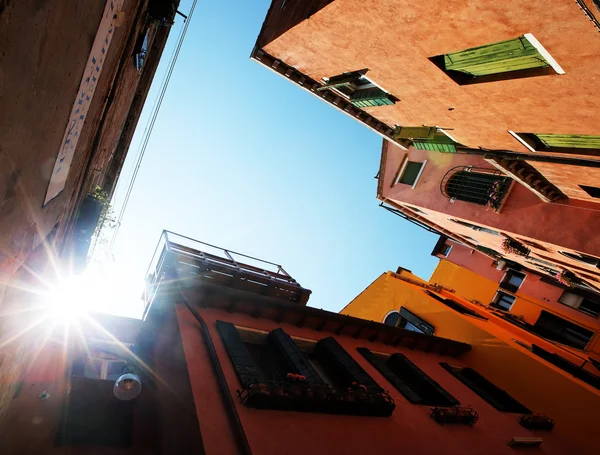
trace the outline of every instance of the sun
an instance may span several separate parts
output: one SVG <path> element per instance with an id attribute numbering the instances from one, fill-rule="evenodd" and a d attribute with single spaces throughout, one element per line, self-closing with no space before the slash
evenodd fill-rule
<path id="1" fill-rule="evenodd" d="M 68 324 L 75 322 L 87 314 L 89 307 L 88 295 L 93 293 L 92 288 L 86 293 L 85 276 L 74 275 L 69 277 L 63 278 L 55 285 L 49 289 L 45 298 L 46 309 L 49 317 L 57 323 Z"/>

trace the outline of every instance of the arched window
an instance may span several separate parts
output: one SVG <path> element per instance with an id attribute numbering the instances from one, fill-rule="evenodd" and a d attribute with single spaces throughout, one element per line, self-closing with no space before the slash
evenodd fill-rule
<path id="1" fill-rule="evenodd" d="M 499 208 L 510 186 L 511 179 L 503 175 L 497 171 L 460 166 L 452 169 L 443 177 L 440 188 L 443 195 L 453 200 L 459 200 L 489 207 L 495 209 Z"/>
<path id="2" fill-rule="evenodd" d="M 383 321 L 384 324 L 387 325 L 395 327 L 398 322 L 399 318 L 400 320 L 400 315 L 398 311 L 397 310 L 393 310 L 387 314 L 386 315 Z"/>

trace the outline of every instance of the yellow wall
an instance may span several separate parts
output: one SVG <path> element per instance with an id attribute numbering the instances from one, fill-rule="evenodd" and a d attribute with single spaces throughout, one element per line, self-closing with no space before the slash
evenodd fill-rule
<path id="1" fill-rule="evenodd" d="M 513 340 L 518 339 L 529 344 L 533 342 L 551 351 L 553 346 L 536 336 L 520 330 L 506 322 L 489 315 L 491 320 L 487 321 L 460 314 L 424 293 L 422 288 L 395 277 L 393 273 L 389 272 L 382 275 L 342 310 L 342 313 L 380 322 L 389 311 L 403 306 L 434 326 L 436 336 L 467 342 L 473 346 L 473 350 L 462 357 L 465 362 L 535 412 L 550 415 L 557 423 L 555 430 L 592 450 L 597 442 L 593 428 L 600 412 L 600 391 L 580 381 L 536 356 L 526 349 L 516 344 Z M 450 297 L 468 306 L 468 302 L 447 292 L 446 297 Z"/>
<path id="2" fill-rule="evenodd" d="M 436 283 L 454 289 L 458 295 L 468 299 L 474 299 L 486 304 L 489 304 L 493 299 L 498 288 L 498 282 L 491 280 L 473 272 L 466 268 L 457 265 L 445 260 L 441 260 L 431 276 L 430 283 Z"/>

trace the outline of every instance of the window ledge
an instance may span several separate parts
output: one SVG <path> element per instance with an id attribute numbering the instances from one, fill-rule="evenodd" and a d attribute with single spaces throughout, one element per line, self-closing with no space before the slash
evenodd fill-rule
<path id="1" fill-rule="evenodd" d="M 300 383 L 261 383 L 254 384 L 237 391 L 240 402 L 246 406 L 261 409 L 286 410 L 307 412 L 388 417 L 392 415 L 395 408 L 395 404 L 389 393 L 382 391 L 375 392 L 358 389 L 351 389 L 345 390 L 337 389 L 326 386 L 312 386 Z"/>

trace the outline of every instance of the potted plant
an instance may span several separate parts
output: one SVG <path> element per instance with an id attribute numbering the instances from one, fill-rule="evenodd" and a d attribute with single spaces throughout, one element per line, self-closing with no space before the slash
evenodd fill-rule
<path id="1" fill-rule="evenodd" d="M 506 186 L 504 181 L 497 180 L 493 184 L 490 190 L 488 197 L 488 202 L 486 203 L 486 207 L 495 210 L 499 209 L 505 196 L 506 192 L 505 193 Z"/>
<path id="2" fill-rule="evenodd" d="M 557 274 L 556 278 L 561 284 L 570 288 L 574 286 L 577 282 L 577 277 L 571 272 L 567 270 L 563 270 Z"/>
<path id="3" fill-rule="evenodd" d="M 530 250 L 523 245 L 523 244 L 516 240 L 509 238 L 505 238 L 502 244 L 502 250 L 506 253 L 513 254 L 524 257 L 529 254 Z"/>

